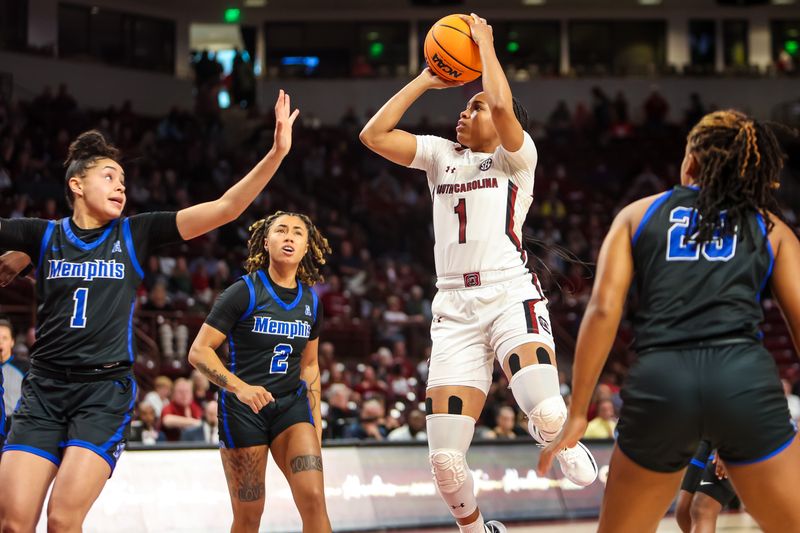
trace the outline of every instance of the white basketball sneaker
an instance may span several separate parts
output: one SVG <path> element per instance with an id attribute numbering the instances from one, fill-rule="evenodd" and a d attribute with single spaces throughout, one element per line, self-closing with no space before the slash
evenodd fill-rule
<path id="1" fill-rule="evenodd" d="M 565 477 L 578 486 L 587 486 L 593 483 L 597 477 L 598 473 L 598 469 L 595 461 L 589 450 L 580 442 L 575 447 L 564 449 L 556 455 L 563 473 Z M 529 418 L 528 423 L 528 428 L 529 432 L 537 442 L 544 446 L 554 439 L 559 433 L 548 433 L 541 430 L 533 424 Z"/>
<path id="2" fill-rule="evenodd" d="M 484 524 L 485 530 L 486 533 L 507 533 L 507 528 L 501 523 L 492 519 Z"/>
<path id="3" fill-rule="evenodd" d="M 567 448 L 556 454 L 561 470 L 565 477 L 578 486 L 587 486 L 593 483 L 597 477 L 598 473 L 598 469 L 595 461 L 590 451 L 579 441 L 575 447 Z"/>

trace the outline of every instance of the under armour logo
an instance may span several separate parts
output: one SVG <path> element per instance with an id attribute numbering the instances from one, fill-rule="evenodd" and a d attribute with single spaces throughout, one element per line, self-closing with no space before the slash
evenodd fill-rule
<path id="1" fill-rule="evenodd" d="M 305 315 L 310 317 L 311 316 L 312 316 L 311 310 L 309 305 L 305 305 Z"/>
<path id="2" fill-rule="evenodd" d="M 447 166 L 445 170 L 445 174 L 446 173 L 454 174 L 456 170 L 457 167 L 453 166 Z"/>
<path id="3" fill-rule="evenodd" d="M 485 171 L 489 170 L 492 166 L 493 162 L 491 157 L 484 160 L 480 163 L 479 168 L 481 171 Z"/>
<path id="4" fill-rule="evenodd" d="M 122 252 L 120 242 L 118 239 L 114 244 L 111 253 L 120 253 Z"/>

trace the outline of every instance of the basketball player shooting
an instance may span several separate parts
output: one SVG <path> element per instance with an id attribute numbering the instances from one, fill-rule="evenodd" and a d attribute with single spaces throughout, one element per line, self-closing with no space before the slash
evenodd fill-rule
<path id="1" fill-rule="evenodd" d="M 559 391 L 555 352 L 545 297 L 536 277 L 526 268 L 527 257 L 522 245 L 522 227 L 532 202 L 537 150 L 527 131 L 527 112 L 514 98 L 494 50 L 492 28 L 476 14 L 460 17 L 472 38 L 465 46 L 477 46 L 481 66 L 483 91 L 472 97 L 460 114 L 456 129 L 457 143 L 434 136 L 418 136 L 395 128 L 407 110 L 425 91 L 462 85 L 457 81 L 447 81 L 427 69 L 392 97 L 365 126 L 359 137 L 368 148 L 397 164 L 425 171 L 432 199 L 438 293 L 433 301 L 432 346 L 427 394 L 427 432 L 435 483 L 462 533 L 503 533 L 507 529 L 497 521 L 484 522 L 475 498 L 473 480 L 465 458 L 491 382 L 495 356 L 508 377 L 515 400 L 528 417 L 530 434 L 542 445 L 558 436 L 568 413 Z M 564 475 L 579 486 L 589 485 L 596 479 L 597 467 L 589 451 L 579 442 L 557 454 Z M 425 45 L 430 65 L 434 51 L 439 59 L 469 57 L 472 51 L 458 50 L 459 28 L 452 32 L 453 40 L 441 39 L 435 25 L 436 47 Z"/>

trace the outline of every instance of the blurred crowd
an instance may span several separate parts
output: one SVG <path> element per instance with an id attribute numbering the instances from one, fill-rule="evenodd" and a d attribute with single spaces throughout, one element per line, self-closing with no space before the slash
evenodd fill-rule
<path id="1" fill-rule="evenodd" d="M 187 349 L 217 295 L 243 272 L 249 224 L 279 209 L 307 213 L 329 240 L 334 252 L 324 269 L 325 281 L 316 287 L 326 312 L 320 346 L 326 439 L 424 439 L 424 389 L 430 345 L 428 333 L 435 282 L 430 200 L 423 174 L 389 164 L 365 149 L 357 137 L 366 118 L 346 109 L 339 124 L 325 127 L 312 116 L 302 116 L 294 134 L 293 150 L 267 188 L 238 221 L 190 242 L 157 250 L 147 263 L 137 305 L 138 377 L 143 387 L 131 440 L 147 443 L 182 440 L 216 442 L 216 388 L 186 364 Z M 562 394 L 569 398 L 569 372 L 577 329 L 591 290 L 592 265 L 615 212 L 629 202 L 676 185 L 687 129 L 712 107 L 694 93 L 684 110 L 672 110 L 655 86 L 645 102 L 630 103 L 622 92 L 611 96 L 595 86 L 585 102 L 571 109 L 562 101 L 548 117 L 539 117 L 529 126 L 539 150 L 534 203 L 523 231 L 532 262 L 547 292 L 558 350 Z M 147 211 L 174 210 L 217 197 L 242 176 L 272 147 L 273 117 L 254 108 L 211 114 L 175 109 L 162 118 L 137 114 L 129 102 L 104 110 L 80 110 L 64 85 L 55 91 L 47 90 L 28 102 L 0 102 L 0 217 L 65 217 L 63 162 L 70 141 L 81 131 L 95 127 L 105 132 L 122 150 L 127 184 L 127 215 Z M 591 437 L 612 437 L 621 402 L 618 391 L 632 360 L 630 323 L 624 320 L 592 405 Z M 504 439 L 527 435 L 526 423 L 513 402 L 506 379 L 498 369 L 475 437 Z M 4 292 L 5 311 L 16 328 L 15 356 L 24 360 L 33 338 L 31 287 L 20 280 Z M 780 364 L 795 417 L 799 415 L 797 358 Z M 426 120 L 404 126 L 411 131 L 454 138 L 454 131 Z M 768 338 L 786 336 L 778 321 Z M 784 214 L 796 226 L 795 212 L 788 208 Z M 795 352 L 777 344 L 772 353 Z"/>

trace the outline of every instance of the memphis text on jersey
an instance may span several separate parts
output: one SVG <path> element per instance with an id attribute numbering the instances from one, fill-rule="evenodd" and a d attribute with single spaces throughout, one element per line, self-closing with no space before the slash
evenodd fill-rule
<path id="1" fill-rule="evenodd" d="M 309 338 L 311 331 L 311 326 L 308 322 L 297 320 L 292 322 L 276 320 L 269 317 L 255 316 L 254 326 L 252 332 L 271 335 L 282 336 L 291 339 L 296 337 Z"/>
<path id="2" fill-rule="evenodd" d="M 86 262 L 76 263 L 59 259 L 57 260 L 49 260 L 49 272 L 46 279 L 71 278 L 81 278 L 87 281 L 91 281 L 95 279 L 125 279 L 125 264 L 112 260 L 97 260 Z"/>
<path id="3" fill-rule="evenodd" d="M 498 188 L 497 178 L 481 178 L 468 182 L 464 183 L 442 184 L 436 186 L 436 194 L 456 194 L 489 188 Z"/>

